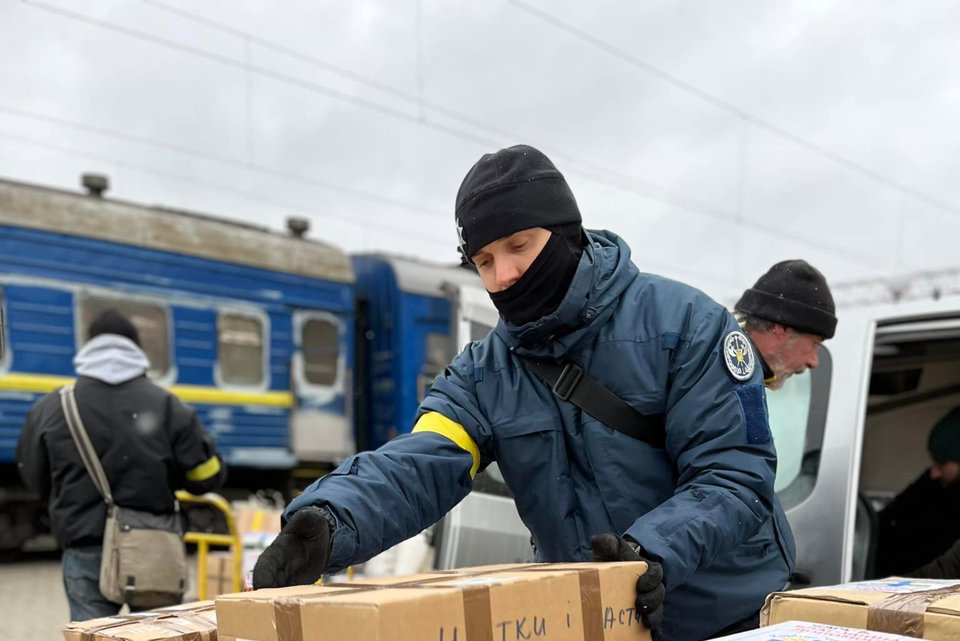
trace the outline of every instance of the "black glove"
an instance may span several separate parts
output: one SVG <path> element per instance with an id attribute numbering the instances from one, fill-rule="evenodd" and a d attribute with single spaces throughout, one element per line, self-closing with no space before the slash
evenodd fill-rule
<path id="1" fill-rule="evenodd" d="M 638 551 L 639 547 L 613 534 L 601 534 L 590 538 L 595 561 L 607 562 L 624 561 L 642 561 L 648 564 L 648 571 L 640 576 L 637 582 L 636 608 L 647 628 L 656 633 L 663 621 L 663 607 L 665 595 L 662 567 L 660 563 L 644 558 Z"/>
<path id="2" fill-rule="evenodd" d="M 261 554 L 253 570 L 253 585 L 254 589 L 312 584 L 317 581 L 323 573 L 330 555 L 332 546 L 332 533 L 336 522 L 333 517 L 326 509 L 310 506 L 299 510 L 295 513 L 276 538 Z"/>

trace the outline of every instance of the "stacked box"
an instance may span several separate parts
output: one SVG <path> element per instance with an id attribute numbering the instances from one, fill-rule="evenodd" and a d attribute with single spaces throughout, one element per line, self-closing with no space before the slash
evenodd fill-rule
<path id="1" fill-rule="evenodd" d="M 245 502 L 236 502 L 232 507 L 238 532 L 242 536 L 253 533 L 276 534 L 280 532 L 281 526 L 282 508 L 268 507 L 253 503 Z"/>
<path id="2" fill-rule="evenodd" d="M 64 641 L 218 641 L 216 612 L 213 601 L 202 601 L 155 610 L 71 623 L 63 629 Z"/>
<path id="3" fill-rule="evenodd" d="M 960 639 L 960 582 L 922 579 L 893 578 L 777 593 L 769 595 L 761 614 L 761 625 L 769 625 L 790 620 L 800 620 L 941 641 Z"/>
<path id="4" fill-rule="evenodd" d="M 234 592 L 233 583 L 233 553 L 229 551 L 212 551 L 207 554 L 206 560 L 205 597 L 211 599 L 220 595 Z"/>
<path id="5" fill-rule="evenodd" d="M 759 629 L 719 638 L 713 641 L 870 641 L 910 641 L 911 637 L 879 632 L 869 631 L 802 621 L 790 621 Z"/>
<path id="6" fill-rule="evenodd" d="M 518 641 L 523 638 L 544 641 L 641 641 L 651 639 L 634 609 L 636 580 L 646 569 L 645 563 L 593 563 L 585 564 L 480 567 L 442 573 L 373 579 L 368 581 L 256 591 L 224 596 L 216 599 L 221 638 L 241 638 L 251 641 L 410 641 Z"/>
<path id="7" fill-rule="evenodd" d="M 414 641 L 418 639 L 438 640 L 438 630 L 463 628 L 463 613 L 459 591 L 452 589 L 434 591 L 426 598 L 414 591 L 396 587 L 360 588 L 325 586 L 299 586 L 291 588 L 268 589 L 229 595 L 216 599 L 221 637 L 236 637 L 251 641 L 331 641 L 342 639 L 372 641 Z"/>

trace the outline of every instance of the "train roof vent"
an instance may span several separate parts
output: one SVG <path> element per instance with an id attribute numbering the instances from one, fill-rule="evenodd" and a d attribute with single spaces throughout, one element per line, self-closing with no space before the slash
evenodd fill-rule
<path id="1" fill-rule="evenodd" d="M 310 222 L 307 218 L 297 217 L 288 217 L 286 220 L 287 227 L 291 235 L 296 238 L 304 238 L 310 227 Z"/>
<path id="2" fill-rule="evenodd" d="M 105 191 L 109 190 L 109 177 L 103 174 L 91 173 L 84 173 L 81 177 L 81 184 L 92 197 L 102 198 Z"/>

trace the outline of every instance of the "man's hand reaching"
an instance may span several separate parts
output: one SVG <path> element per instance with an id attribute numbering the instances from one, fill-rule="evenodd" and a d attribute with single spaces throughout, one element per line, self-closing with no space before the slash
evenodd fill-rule
<path id="1" fill-rule="evenodd" d="M 330 556 L 332 544 L 333 518 L 325 509 L 311 506 L 301 509 L 294 514 L 277 537 L 260 556 L 253 570 L 253 585 L 254 589 L 310 584 L 315 583 L 322 575 Z"/>
<path id="2" fill-rule="evenodd" d="M 647 628 L 654 632 L 658 631 L 663 621 L 663 607 L 665 595 L 662 566 L 658 562 L 642 557 L 636 546 L 614 534 L 603 534 L 592 537 L 591 542 L 595 561 L 611 562 L 618 561 L 642 561 L 647 563 L 648 571 L 640 576 L 637 582 L 636 608 Z"/>

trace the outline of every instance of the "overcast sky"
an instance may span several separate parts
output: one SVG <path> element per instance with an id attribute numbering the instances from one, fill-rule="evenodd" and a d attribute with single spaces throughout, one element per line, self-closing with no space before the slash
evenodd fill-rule
<path id="1" fill-rule="evenodd" d="M 960 138 L 960 4 L 953 0 L 914 2 L 626 1 L 536 2 L 532 0 L 464 2 L 432 0 L 242 2 L 238 0 L 0 0 L 0 177 L 78 190 L 82 171 L 109 173 L 114 197 L 193 210 L 282 229 L 287 215 L 310 217 L 313 235 L 353 251 L 385 250 L 446 262 L 456 260 L 453 201 L 463 175 L 482 154 L 517 142 L 535 145 L 552 157 L 575 191 L 587 227 L 611 229 L 626 238 L 641 269 L 684 280 L 729 303 L 775 261 L 800 257 L 811 261 L 834 283 L 960 266 L 960 182 L 955 177 Z"/>

